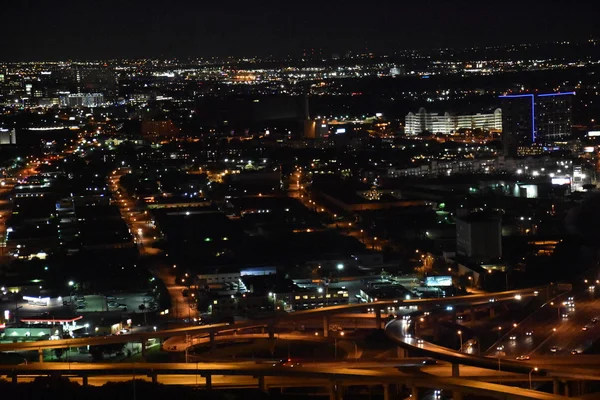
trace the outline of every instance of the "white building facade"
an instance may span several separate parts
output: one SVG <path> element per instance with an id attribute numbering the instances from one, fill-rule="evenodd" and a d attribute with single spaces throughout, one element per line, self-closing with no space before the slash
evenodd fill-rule
<path id="1" fill-rule="evenodd" d="M 416 113 L 409 112 L 405 118 L 405 133 L 411 135 L 416 135 L 426 131 L 431 133 L 450 134 L 462 129 L 476 129 L 502 131 L 502 111 L 499 107 L 494 112 L 489 114 L 453 115 L 447 112 L 443 114 L 429 113 L 423 107 Z"/>

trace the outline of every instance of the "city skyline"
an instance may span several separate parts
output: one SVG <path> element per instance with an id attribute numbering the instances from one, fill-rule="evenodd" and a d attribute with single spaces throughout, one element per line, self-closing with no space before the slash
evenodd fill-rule
<path id="1" fill-rule="evenodd" d="M 58 5 L 33 1 L 13 2 L 3 5 L 5 32 L 15 32 L 1 47 L 0 60 L 83 59 L 155 57 L 264 56 L 298 56 L 316 54 L 326 56 L 353 51 L 391 52 L 412 49 L 540 43 L 561 40 L 584 40 L 598 34 L 590 3 L 563 10 L 560 2 L 545 2 L 543 9 L 530 2 L 504 1 L 501 7 L 484 7 L 468 0 L 453 3 L 431 0 L 417 4 L 397 4 L 388 0 L 374 7 L 350 4 L 320 4 L 310 1 L 297 5 L 289 4 L 277 5 L 259 4 L 252 8 L 241 2 L 228 3 L 226 7 L 219 4 L 200 4 L 185 1 L 169 6 L 154 0 L 142 3 L 136 0 L 125 4 L 109 0 L 100 4 L 83 4 L 67 1 Z M 553 29 L 547 29 L 550 22 Z"/>

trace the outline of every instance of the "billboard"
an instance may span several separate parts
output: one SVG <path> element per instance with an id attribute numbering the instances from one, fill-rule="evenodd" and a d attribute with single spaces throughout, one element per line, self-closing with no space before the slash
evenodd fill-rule
<path id="1" fill-rule="evenodd" d="M 560 177 L 556 178 L 552 178 L 551 182 L 552 182 L 553 185 L 570 185 L 571 183 L 571 182 L 570 178 L 563 177 Z"/>
<path id="2" fill-rule="evenodd" d="M 37 297 L 23 296 L 23 299 L 27 301 L 29 305 L 42 306 L 48 306 L 50 301 L 50 297 Z"/>
<path id="3" fill-rule="evenodd" d="M 447 287 L 452 286 L 452 277 L 450 276 L 430 276 L 426 277 L 426 286 L 442 286 Z"/>

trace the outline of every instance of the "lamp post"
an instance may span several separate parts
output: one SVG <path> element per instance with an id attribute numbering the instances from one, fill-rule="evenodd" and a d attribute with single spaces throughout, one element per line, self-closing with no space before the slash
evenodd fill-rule
<path id="1" fill-rule="evenodd" d="M 538 371 L 538 367 L 534 367 L 529 373 L 529 389 L 532 390 L 532 373 Z"/>
<path id="2" fill-rule="evenodd" d="M 337 336 L 334 336 L 334 360 L 337 360 Z M 340 332 L 340 336 L 342 337 L 346 334 L 343 332 L 344 331 Z"/>
<path id="3" fill-rule="evenodd" d="M 75 286 L 75 282 L 71 280 L 68 283 L 69 288 L 70 292 L 70 304 L 69 304 L 72 308 L 72 299 L 73 287 Z"/>
<path id="4" fill-rule="evenodd" d="M 560 321 L 561 314 L 560 316 L 560 304 L 557 304 L 557 316 Z M 550 305 L 553 306 L 554 306 L 554 302 L 551 302 Z"/>
<path id="5" fill-rule="evenodd" d="M 359 357 L 358 356 L 358 347 L 356 343 L 357 342 L 352 341 L 353 345 L 354 345 L 355 353 L 355 361 L 357 361 Z"/>
<path id="6" fill-rule="evenodd" d="M 460 345 L 459 352 L 462 352 L 463 342 L 462 335 L 462 331 L 459 330 L 457 333 L 460 339 Z"/>

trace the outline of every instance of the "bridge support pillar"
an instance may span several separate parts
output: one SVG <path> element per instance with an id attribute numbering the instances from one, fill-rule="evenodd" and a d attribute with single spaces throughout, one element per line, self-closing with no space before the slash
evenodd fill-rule
<path id="1" fill-rule="evenodd" d="M 88 386 L 88 376 L 83 376 L 82 379 L 82 386 Z"/>
<path id="2" fill-rule="evenodd" d="M 407 358 L 408 356 L 408 352 L 406 349 L 399 346 L 397 346 L 397 358 Z"/>
<path id="3" fill-rule="evenodd" d="M 565 381 L 564 384 L 564 396 L 566 397 L 570 397 L 571 393 L 570 383 L 567 381 Z"/>
<path id="4" fill-rule="evenodd" d="M 378 305 L 376 311 L 375 309 L 376 317 L 376 329 L 380 330 L 381 328 L 382 330 L 381 323 L 381 310 Z"/>
<path id="5" fill-rule="evenodd" d="M 577 395 L 580 396 L 582 396 L 586 394 L 587 390 L 587 386 L 586 381 L 579 381 L 577 387 L 578 391 Z"/>
<path id="6" fill-rule="evenodd" d="M 269 339 L 274 339 L 275 329 L 273 324 L 269 324 L 271 325 L 268 325 L 268 331 Z"/>
<path id="7" fill-rule="evenodd" d="M 153 384 L 157 384 L 158 382 L 158 378 L 157 374 L 151 374 L 151 380 Z"/>
<path id="8" fill-rule="evenodd" d="M 460 371 L 459 364 L 454 364 L 453 362 L 452 367 L 452 377 L 459 377 L 460 375 Z"/>
<path id="9" fill-rule="evenodd" d="M 383 384 L 383 400 L 391 400 L 391 391 L 390 384 Z"/>
<path id="10" fill-rule="evenodd" d="M 147 347 L 146 343 L 148 342 L 142 338 L 141 343 L 141 353 L 143 358 L 146 357 Z"/>
<path id="11" fill-rule="evenodd" d="M 495 314 L 495 309 L 492 307 L 490 307 L 489 312 L 489 316 L 490 318 L 494 318 Z"/>
<path id="12" fill-rule="evenodd" d="M 343 400 L 343 391 L 341 385 L 337 382 L 333 382 L 329 387 L 329 399 L 332 400 Z"/>
<path id="13" fill-rule="evenodd" d="M 44 356 L 43 349 L 38 349 L 38 361 L 41 363 L 45 362 L 44 361 Z"/>
<path id="14" fill-rule="evenodd" d="M 433 331 L 433 338 L 436 343 L 440 340 L 440 327 L 438 323 L 436 322 L 434 322 Z"/>
<path id="15" fill-rule="evenodd" d="M 560 381 L 557 379 L 559 378 L 553 378 L 553 394 L 556 395 L 560 395 Z"/>
<path id="16" fill-rule="evenodd" d="M 473 307 L 471 310 L 470 308 L 470 318 L 471 326 L 473 326 L 475 321 L 476 321 L 476 317 L 475 310 Z"/>
<path id="17" fill-rule="evenodd" d="M 419 394 L 419 389 L 418 387 L 413 385 L 411 389 L 412 399 L 414 400 L 418 400 L 420 399 Z"/>
<path id="18" fill-rule="evenodd" d="M 212 375 L 208 374 L 210 375 L 205 375 L 205 386 L 206 390 L 211 390 L 212 388 Z"/>
<path id="19" fill-rule="evenodd" d="M 323 335 L 324 337 L 328 337 L 329 327 L 329 316 L 323 316 Z"/>
<path id="20" fill-rule="evenodd" d="M 210 332 L 209 334 L 209 338 L 211 350 L 212 350 L 216 349 L 215 334 L 214 332 Z"/>
<path id="21" fill-rule="evenodd" d="M 265 381 L 265 377 L 263 376 L 259 376 L 258 379 L 258 384 L 259 390 L 263 392 L 267 392 L 267 387 Z"/>
<path id="22" fill-rule="evenodd" d="M 17 384 L 18 382 L 18 376 L 15 374 L 11 376 L 11 381 L 13 384 Z"/>
<path id="23" fill-rule="evenodd" d="M 464 396 L 462 392 L 458 391 L 453 391 L 452 399 L 455 400 L 463 400 L 464 398 Z"/>

